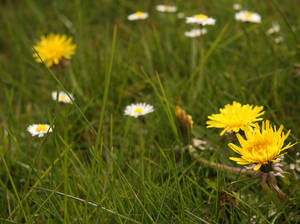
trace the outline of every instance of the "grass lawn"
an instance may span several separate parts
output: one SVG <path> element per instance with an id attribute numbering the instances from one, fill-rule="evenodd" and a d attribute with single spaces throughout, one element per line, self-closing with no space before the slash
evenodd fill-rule
<path id="1" fill-rule="evenodd" d="M 242 157 L 228 146 L 229 141 L 238 146 L 239 142 L 234 133 L 219 136 L 222 129 L 207 128 L 208 116 L 220 113 L 220 109 L 235 101 L 244 105 L 263 106 L 264 115 L 259 116 L 278 128 L 282 124 L 284 133 L 291 131 L 284 144 L 299 142 L 300 120 L 300 3 L 296 0 L 283 1 L 277 0 L 262 1 L 256 0 L 241 1 L 219 0 L 212 1 L 182 0 L 167 1 L 145 0 L 76 0 L 72 1 L 44 0 L 2 0 L 0 4 L 0 123 L 0 223 L 154 223 L 160 224 L 181 223 L 300 223 L 300 153 L 298 144 L 286 150 L 285 158 L 278 163 L 269 161 L 257 172 L 233 161 L 228 157 Z M 74 53 L 50 66 L 37 46 L 42 36 L 47 37 L 51 33 L 72 37 Z M 215 24 L 205 26 L 207 33 L 195 38 L 185 36 L 185 32 L 202 25 L 186 24 L 186 18 L 200 13 L 216 19 Z M 153 106 L 154 112 L 136 118 L 123 113 L 129 104 L 144 102 Z M 258 13 L 261 17 L 261 22 L 243 22 L 235 19 L 234 3 L 239 3 L 242 9 Z M 52 129 L 42 137 L 32 136 L 26 129 L 32 124 L 49 124 Z M 52 91 L 63 91 L 72 94 L 73 100 L 69 103 L 61 103 L 59 97 L 52 98 Z M 160 12 L 156 10 L 157 4 L 177 5 L 177 12 Z M 142 20 L 128 20 L 128 15 L 138 11 L 147 12 L 149 17 Z M 284 177 L 274 176 L 275 164 L 280 164 Z M 186 113 L 176 117 L 175 106 L 180 106 Z M 248 132 L 254 135 L 258 130 L 238 130 L 242 137 Z M 237 121 L 242 114 L 238 113 L 230 118 Z M 270 30 L 277 23 L 281 29 Z M 44 127 L 34 127 L 34 131 L 41 131 Z M 281 138 L 280 134 L 269 141 Z"/>

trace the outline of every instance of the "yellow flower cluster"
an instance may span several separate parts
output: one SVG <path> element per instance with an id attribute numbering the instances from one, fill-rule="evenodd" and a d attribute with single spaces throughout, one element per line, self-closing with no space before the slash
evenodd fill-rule
<path id="1" fill-rule="evenodd" d="M 261 127 L 256 122 L 263 119 L 258 117 L 264 114 L 263 107 L 248 105 L 242 105 L 234 101 L 232 105 L 226 105 L 225 108 L 221 109 L 219 114 L 214 114 L 207 117 L 210 119 L 207 123 L 207 128 L 215 127 L 216 128 L 224 128 L 220 135 L 230 132 L 236 133 L 240 146 L 230 143 L 228 145 L 232 150 L 239 154 L 242 157 L 230 157 L 231 160 L 235 161 L 239 164 L 243 165 L 254 164 L 254 170 L 259 170 L 264 165 L 270 164 L 273 162 L 278 162 L 277 159 L 285 154 L 284 150 L 291 148 L 294 144 L 289 143 L 284 146 L 284 142 L 287 138 L 290 132 L 289 130 L 285 135 L 284 133 L 282 124 L 277 130 L 275 126 L 270 125 L 270 121 L 263 121 Z"/>

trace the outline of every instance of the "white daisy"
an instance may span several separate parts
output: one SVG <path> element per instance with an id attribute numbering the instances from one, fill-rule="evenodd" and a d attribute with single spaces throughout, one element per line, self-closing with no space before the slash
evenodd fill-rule
<path id="1" fill-rule="evenodd" d="M 241 11 L 235 14 L 235 19 L 241 21 L 245 22 L 260 23 L 261 21 L 261 16 L 258 14 L 253 12 L 245 11 Z"/>
<path id="2" fill-rule="evenodd" d="M 277 36 L 279 37 L 275 37 L 274 40 L 275 43 L 278 44 L 282 43 L 284 40 L 285 39 L 281 36 Z"/>
<path id="3" fill-rule="evenodd" d="M 193 29 L 184 33 L 185 36 L 193 38 L 196 37 L 198 37 L 207 33 L 207 29 L 203 28 L 201 29 Z"/>
<path id="4" fill-rule="evenodd" d="M 273 35 L 272 34 L 280 32 L 280 25 L 276 23 L 273 23 L 272 27 L 269 29 L 268 29 L 266 33 L 269 35 Z"/>
<path id="5" fill-rule="evenodd" d="M 179 19 L 183 19 L 185 15 L 183 14 L 185 13 L 179 12 L 177 15 L 178 20 Z"/>
<path id="6" fill-rule="evenodd" d="M 125 110 L 124 114 L 130 116 L 137 118 L 139 116 L 147 114 L 153 112 L 154 110 L 153 106 L 145 103 L 138 103 L 136 104 L 132 104 L 127 106 Z"/>
<path id="7" fill-rule="evenodd" d="M 175 12 L 177 11 L 177 7 L 176 6 L 166 5 L 157 5 L 156 8 L 157 11 L 162 12 L 171 12 L 169 13 Z"/>
<path id="8" fill-rule="evenodd" d="M 233 9 L 236 10 L 241 10 L 241 5 L 237 3 L 236 3 L 234 4 L 233 5 Z"/>
<path id="9" fill-rule="evenodd" d="M 199 24 L 204 25 L 202 26 L 209 25 L 214 25 L 216 20 L 213 18 L 207 16 L 203 14 L 199 14 L 195 15 L 191 17 L 186 17 L 186 23 Z"/>
<path id="10" fill-rule="evenodd" d="M 34 124 L 29 126 L 28 125 L 27 131 L 30 132 L 31 135 L 34 136 L 42 137 L 46 134 L 52 132 L 52 129 L 49 124 Z"/>
<path id="11" fill-rule="evenodd" d="M 143 20 L 147 18 L 148 18 L 148 13 L 139 11 L 138 11 L 134 13 L 129 15 L 128 18 L 128 20 L 132 21 L 137 20 Z"/>
<path id="12" fill-rule="evenodd" d="M 74 100 L 74 98 L 70 93 L 68 97 L 68 94 L 62 91 L 59 92 L 55 91 L 50 95 L 52 95 L 52 99 L 56 101 L 58 97 L 58 102 L 68 103 L 72 103 L 72 100 Z"/>

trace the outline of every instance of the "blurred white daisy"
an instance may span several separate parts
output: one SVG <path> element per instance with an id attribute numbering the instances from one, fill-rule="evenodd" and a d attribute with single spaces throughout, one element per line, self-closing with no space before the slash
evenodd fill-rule
<path id="1" fill-rule="evenodd" d="M 179 12 L 178 14 L 177 12 L 177 18 L 182 19 L 183 19 L 185 15 L 184 14 L 183 12 Z"/>
<path id="2" fill-rule="evenodd" d="M 207 16 L 203 14 L 199 14 L 195 15 L 191 17 L 186 17 L 186 23 L 199 24 L 204 25 L 202 26 L 209 25 L 214 25 L 216 20 L 213 18 Z"/>
<path id="3" fill-rule="evenodd" d="M 277 36 L 279 37 L 275 37 L 274 40 L 275 43 L 278 44 L 282 43 L 284 40 L 283 36 Z"/>
<path id="4" fill-rule="evenodd" d="M 234 4 L 233 5 L 233 9 L 236 10 L 241 10 L 241 5 L 237 3 L 236 3 Z"/>
<path id="5" fill-rule="evenodd" d="M 241 21 L 245 22 L 260 23 L 261 21 L 261 16 L 258 14 L 253 12 L 245 11 L 241 11 L 235 14 L 235 19 Z"/>
<path id="6" fill-rule="evenodd" d="M 207 29 L 203 28 L 201 29 L 193 29 L 184 33 L 185 36 L 188 37 L 195 38 L 193 37 L 198 37 L 207 33 Z"/>
<path id="7" fill-rule="evenodd" d="M 70 93 L 68 97 L 68 94 L 62 91 L 59 92 L 55 91 L 50 95 L 52 95 L 52 99 L 56 101 L 58 97 L 58 102 L 68 103 L 72 103 L 72 100 L 74 100 L 73 96 Z"/>
<path id="8" fill-rule="evenodd" d="M 177 7 L 176 6 L 166 5 L 157 5 L 156 8 L 157 11 L 162 12 L 171 12 L 169 13 L 175 12 L 177 11 Z"/>
<path id="9" fill-rule="evenodd" d="M 153 112 L 154 110 L 153 106 L 145 103 L 138 103 L 136 104 L 132 104 L 127 106 L 125 110 L 124 114 L 130 116 L 137 118 L 139 116 L 147 114 Z"/>
<path id="10" fill-rule="evenodd" d="M 138 11 L 134 13 L 129 15 L 128 18 L 128 20 L 132 21 L 137 20 L 143 20 L 147 18 L 148 18 L 148 13 L 139 11 Z"/>
<path id="11" fill-rule="evenodd" d="M 273 35 L 272 34 L 280 32 L 280 25 L 276 23 L 273 23 L 272 27 L 268 29 L 266 33 L 269 35 Z"/>
<path id="12" fill-rule="evenodd" d="M 27 131 L 30 132 L 31 135 L 34 136 L 42 137 L 46 134 L 52 132 L 52 129 L 49 124 L 34 124 L 29 126 L 28 125 Z"/>

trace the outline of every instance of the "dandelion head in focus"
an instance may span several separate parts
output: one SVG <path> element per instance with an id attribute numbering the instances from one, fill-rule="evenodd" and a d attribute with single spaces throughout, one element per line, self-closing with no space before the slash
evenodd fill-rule
<path id="1" fill-rule="evenodd" d="M 203 28 L 201 29 L 193 29 L 184 33 L 185 36 L 188 37 L 193 38 L 198 37 L 207 33 L 207 29 Z"/>
<path id="2" fill-rule="evenodd" d="M 214 25 L 216 20 L 213 18 L 207 16 L 203 14 L 199 14 L 195 15 L 191 17 L 186 17 L 186 23 L 191 24 L 199 24 L 203 26 L 208 25 Z"/>
<path id="3" fill-rule="evenodd" d="M 125 112 L 123 113 L 126 115 L 131 116 L 136 118 L 140 116 L 145 115 L 154 111 L 154 110 L 153 106 L 145 103 L 136 103 L 138 104 L 133 104 L 129 105 L 125 108 Z"/>
<path id="4" fill-rule="evenodd" d="M 59 64 L 62 59 L 70 59 L 71 57 L 75 52 L 77 46 L 74 44 L 72 44 L 72 39 L 70 36 L 68 39 L 66 35 L 55 34 L 51 33 L 50 34 L 46 36 L 42 36 L 40 42 L 36 43 L 38 44 L 33 47 L 34 48 L 36 52 L 33 53 L 33 56 L 37 62 L 42 63 L 42 59 L 44 61 L 47 67 L 51 67 L 54 64 Z"/>
<path id="5" fill-rule="evenodd" d="M 225 105 L 225 107 L 220 109 L 220 114 L 213 114 L 207 117 L 209 119 L 206 123 L 208 128 L 223 128 L 223 131 L 219 134 L 222 135 L 227 132 L 233 132 L 237 133 L 241 130 L 245 131 L 249 129 L 249 127 L 255 127 L 255 122 L 263 119 L 258 117 L 264 114 L 263 106 L 255 106 L 247 104 L 248 105 L 242 105 L 239 103 L 234 101 L 231 105 L 229 104 Z"/>
<path id="6" fill-rule="evenodd" d="M 134 13 L 129 15 L 128 18 L 128 20 L 132 21 L 137 20 L 143 20 L 147 18 L 148 18 L 148 13 L 139 11 L 138 11 Z"/>
<path id="7" fill-rule="evenodd" d="M 284 142 L 287 138 L 290 132 L 289 130 L 286 135 L 283 132 L 283 126 L 281 125 L 277 130 L 275 126 L 271 126 L 268 120 L 263 122 L 261 127 L 256 123 L 252 131 L 250 128 L 245 131 L 245 138 L 238 134 L 237 136 L 240 146 L 238 146 L 232 143 L 228 144 L 228 145 L 232 150 L 241 155 L 241 157 L 230 157 L 231 160 L 235 161 L 239 164 L 243 165 L 254 164 L 254 170 L 259 170 L 263 166 L 270 166 L 274 162 L 279 162 L 281 157 L 286 153 L 282 152 L 296 144 L 287 143 L 284 147 Z"/>
<path id="8" fill-rule="evenodd" d="M 28 125 L 27 131 L 33 136 L 43 137 L 46 134 L 52 132 L 52 129 L 49 124 L 34 124 L 29 126 Z"/>
<path id="9" fill-rule="evenodd" d="M 235 19 L 241 21 L 245 22 L 260 23 L 261 21 L 261 16 L 258 14 L 254 12 L 245 11 L 241 11 L 235 14 Z"/>
<path id="10" fill-rule="evenodd" d="M 157 5 L 156 8 L 157 11 L 162 12 L 167 12 L 172 13 L 177 11 L 177 7 L 176 6 L 168 5 Z"/>
<path id="11" fill-rule="evenodd" d="M 68 103 L 72 104 L 72 100 L 74 100 L 74 97 L 70 94 L 68 94 L 62 91 L 55 91 L 50 95 L 52 95 L 52 99 L 56 101 L 57 100 L 59 101 L 57 102 Z"/>

